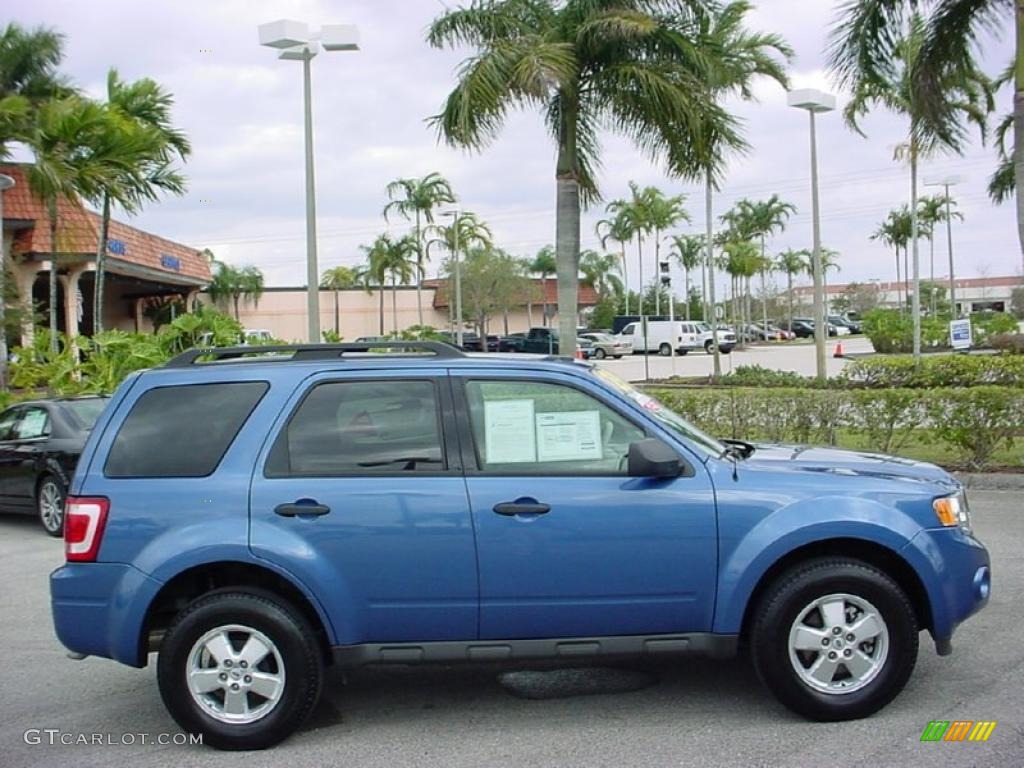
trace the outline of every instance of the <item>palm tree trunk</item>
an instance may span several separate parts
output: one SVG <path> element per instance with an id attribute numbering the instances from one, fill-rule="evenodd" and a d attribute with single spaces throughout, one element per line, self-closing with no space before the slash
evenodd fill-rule
<path id="1" fill-rule="evenodd" d="M 659 230 L 655 228 L 655 278 L 654 282 L 655 296 L 655 314 L 661 316 L 660 300 L 661 286 L 661 271 L 660 248 L 661 235 Z"/>
<path id="2" fill-rule="evenodd" d="M 54 353 L 59 352 L 58 337 L 58 286 L 56 257 L 57 253 L 57 230 L 58 218 L 56 197 L 52 197 L 48 203 L 51 254 L 49 276 L 49 308 L 50 350 Z M 31 306 L 31 299 L 28 305 Z"/>
<path id="3" fill-rule="evenodd" d="M 934 254 L 934 232 L 929 237 L 930 265 L 930 314 L 934 317 L 936 310 L 936 290 L 935 277 Z M 934 220 L 931 227 L 934 229 Z"/>
<path id="4" fill-rule="evenodd" d="M 94 285 L 93 334 L 100 333 L 103 329 L 103 298 L 105 282 L 105 262 L 109 230 L 110 212 L 110 200 L 109 195 L 104 195 L 97 253 Z"/>
<path id="5" fill-rule="evenodd" d="M 623 272 L 623 286 L 625 301 L 624 314 L 628 316 L 629 314 L 629 287 L 627 265 L 626 247 L 624 243 L 620 243 L 622 268 Z"/>
<path id="6" fill-rule="evenodd" d="M 421 229 L 421 212 L 417 208 L 415 223 L 415 235 L 417 247 L 417 301 L 418 323 L 421 328 L 424 324 L 422 301 L 422 287 L 424 276 L 424 264 Z"/>
<path id="7" fill-rule="evenodd" d="M 236 321 L 240 322 L 240 316 L 239 305 L 240 295 L 236 293 L 233 297 L 233 302 L 235 317 Z"/>
<path id="8" fill-rule="evenodd" d="M 921 350 L 920 281 L 919 247 L 918 238 L 919 230 L 917 198 L 917 154 L 916 143 L 912 137 L 910 150 L 911 188 L 911 234 L 913 254 L 912 259 L 913 276 L 912 281 L 913 291 L 911 307 L 913 326 L 913 353 L 915 361 L 920 362 Z"/>
<path id="9" fill-rule="evenodd" d="M 904 310 L 904 304 L 901 293 L 900 253 L 899 245 L 897 245 L 895 250 L 896 266 L 896 286 L 898 307 L 901 317 Z"/>
<path id="10" fill-rule="evenodd" d="M 528 297 L 527 300 L 527 314 L 528 326 L 532 328 L 533 327 L 532 308 L 532 299 Z M 527 290 L 532 290 L 532 287 Z"/>
<path id="11" fill-rule="evenodd" d="M 384 305 L 384 292 L 385 288 L 383 276 L 382 276 L 377 287 L 379 295 L 379 334 L 383 337 L 385 334 Z"/>
<path id="12" fill-rule="evenodd" d="M 691 319 L 690 300 L 690 290 L 689 285 L 690 281 L 689 270 L 684 267 L 684 282 L 685 304 L 685 316 L 688 323 Z"/>
<path id="13" fill-rule="evenodd" d="M 706 319 L 711 323 L 713 342 L 713 373 L 716 378 L 721 376 L 721 361 L 718 346 L 718 335 L 716 311 L 715 288 L 713 253 L 713 193 L 711 172 L 707 171 L 705 182 L 706 249 L 706 266 L 708 274 L 708 299 L 711 317 Z"/>
<path id="14" fill-rule="evenodd" d="M 639 297 L 638 304 L 639 302 L 638 314 L 643 316 L 644 312 L 644 299 L 643 268 L 643 263 L 642 248 L 643 238 L 642 234 L 638 231 L 637 238 L 639 273 L 638 279 L 639 283 L 638 295 Z"/>
<path id="15" fill-rule="evenodd" d="M 339 297 L 339 290 L 335 287 L 334 294 L 334 304 L 335 326 L 335 332 L 336 336 L 340 336 L 340 320 Z"/>
<path id="16" fill-rule="evenodd" d="M 542 308 L 543 318 L 543 323 L 544 327 L 550 327 L 549 306 L 547 299 L 547 292 L 546 288 L 547 284 L 547 277 L 546 273 L 542 273 L 542 294 L 543 304 Z"/>
<path id="17" fill-rule="evenodd" d="M 789 326 L 787 330 L 792 331 L 794 314 L 793 305 L 793 273 L 787 270 L 787 294 L 788 314 Z"/>
<path id="18" fill-rule="evenodd" d="M 580 225 L 581 207 L 579 182 L 580 174 L 577 143 L 579 94 L 562 90 L 558 96 L 560 117 L 558 157 L 556 163 L 556 269 L 560 343 L 558 352 L 563 356 L 574 356 L 576 345 L 577 308 L 578 298 L 577 294 L 580 248 Z"/>
<path id="19" fill-rule="evenodd" d="M 393 271 L 392 276 L 392 304 L 393 326 L 393 331 L 397 336 L 398 330 L 397 305 L 397 286 L 396 275 Z"/>
<path id="20" fill-rule="evenodd" d="M 762 317 L 766 340 L 767 340 L 767 328 L 768 324 L 766 278 L 766 271 L 763 266 L 760 273 L 761 279 L 761 287 L 762 295 L 761 299 L 762 305 Z M 765 255 L 766 245 L 764 235 L 761 236 L 761 248 L 762 264 L 765 264 Z"/>

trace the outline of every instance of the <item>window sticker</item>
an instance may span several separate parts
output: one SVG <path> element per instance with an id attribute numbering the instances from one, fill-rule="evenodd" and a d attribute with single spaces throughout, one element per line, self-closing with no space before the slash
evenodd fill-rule
<path id="1" fill-rule="evenodd" d="M 18 429 L 19 434 L 24 437 L 34 437 L 41 436 L 44 432 L 47 419 L 47 412 L 37 409 L 33 409 L 26 412 L 23 416 Z"/>
<path id="2" fill-rule="evenodd" d="M 542 413 L 536 415 L 537 449 L 537 459 L 541 462 L 573 461 L 601 459 L 603 457 L 600 434 L 600 415 L 598 411 L 577 411 Z"/>
<path id="3" fill-rule="evenodd" d="M 484 406 L 486 462 L 496 464 L 525 463 L 537 461 L 537 442 L 534 419 L 534 402 L 531 398 L 520 400 L 505 400 L 485 401 Z"/>

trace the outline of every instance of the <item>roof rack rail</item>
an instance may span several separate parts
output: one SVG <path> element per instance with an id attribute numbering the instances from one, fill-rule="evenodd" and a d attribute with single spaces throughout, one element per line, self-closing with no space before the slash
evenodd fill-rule
<path id="1" fill-rule="evenodd" d="M 268 353 L 291 353 L 290 357 L 277 358 L 274 362 L 290 362 L 339 359 L 346 353 L 364 353 L 377 349 L 430 352 L 434 358 L 447 359 L 462 358 L 466 356 L 460 349 L 445 342 L 435 341 L 382 341 L 324 344 L 256 345 L 225 347 L 199 347 L 190 349 L 168 360 L 162 367 L 169 368 L 188 367 L 203 358 L 213 358 L 208 361 L 237 359 Z"/>

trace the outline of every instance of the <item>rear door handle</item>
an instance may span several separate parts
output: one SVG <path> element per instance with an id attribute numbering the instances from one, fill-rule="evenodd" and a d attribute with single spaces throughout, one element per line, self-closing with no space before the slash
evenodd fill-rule
<path id="1" fill-rule="evenodd" d="M 295 502 L 281 504 L 274 508 L 274 512 L 278 515 L 284 517 L 309 516 L 321 516 L 330 513 L 330 507 L 316 503 L 305 503 Z"/>
<path id="2" fill-rule="evenodd" d="M 492 509 L 495 513 L 506 516 L 525 515 L 537 515 L 544 514 L 550 511 L 550 505 L 532 500 L 519 500 L 512 502 L 504 502 L 496 504 Z"/>

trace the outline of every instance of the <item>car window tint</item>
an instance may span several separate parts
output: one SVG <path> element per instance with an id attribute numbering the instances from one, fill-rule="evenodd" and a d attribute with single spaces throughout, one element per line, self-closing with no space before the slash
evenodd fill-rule
<path id="1" fill-rule="evenodd" d="M 14 428 L 23 408 L 17 407 L 6 409 L 0 416 L 0 440 L 9 440 L 14 438 Z"/>
<path id="2" fill-rule="evenodd" d="M 47 410 L 41 407 L 32 406 L 24 409 L 21 419 L 14 430 L 14 438 L 23 440 L 40 438 L 48 435 L 50 431 L 50 419 Z"/>
<path id="3" fill-rule="evenodd" d="M 214 472 L 235 437 L 268 388 L 267 382 L 231 382 L 225 383 L 158 387 L 145 392 L 135 403 L 116 435 L 104 468 L 105 476 L 115 478 L 146 477 L 204 477 Z"/>
<path id="4" fill-rule="evenodd" d="M 321 383 L 310 391 L 275 441 L 268 459 L 265 473 L 268 477 L 360 475 L 379 473 L 440 471 L 445 469 L 437 397 L 433 381 L 354 381 Z"/>
<path id="5" fill-rule="evenodd" d="M 479 470 L 500 474 L 621 474 L 626 475 L 626 458 L 630 444 L 646 437 L 643 430 L 598 400 L 572 387 L 542 382 L 510 381 L 471 381 L 465 385 Z"/>
<path id="6" fill-rule="evenodd" d="M 620 333 L 624 335 L 632 335 L 635 331 L 635 324 L 628 324 Z"/>

